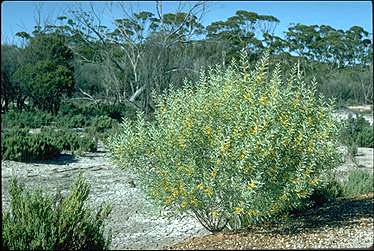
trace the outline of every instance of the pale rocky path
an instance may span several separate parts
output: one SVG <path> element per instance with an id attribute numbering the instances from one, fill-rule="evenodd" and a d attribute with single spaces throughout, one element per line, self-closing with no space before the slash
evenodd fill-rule
<path id="1" fill-rule="evenodd" d="M 340 121 L 345 120 L 349 118 L 349 116 L 356 117 L 358 112 L 359 113 L 363 115 L 362 116 L 371 124 L 369 125 L 373 125 L 373 111 L 371 107 L 369 106 L 350 106 L 352 107 L 348 107 L 348 109 L 341 109 L 337 111 L 336 110 L 333 114 L 336 119 Z"/>
<path id="2" fill-rule="evenodd" d="M 60 190 L 65 194 L 72 183 L 81 171 L 91 185 L 91 191 L 89 199 L 96 208 L 101 202 L 107 202 L 111 203 L 113 207 L 112 212 L 108 221 L 108 225 L 112 230 L 112 242 L 111 249 L 157 249 L 163 246 L 178 242 L 192 237 L 209 233 L 194 219 L 186 216 L 182 217 L 170 216 L 168 213 L 153 205 L 147 200 L 139 188 L 133 187 L 129 182 L 134 179 L 132 175 L 112 165 L 107 152 L 100 145 L 97 153 L 88 153 L 84 156 L 74 158 L 69 155 L 62 155 L 55 160 L 41 163 L 24 163 L 12 161 L 2 161 L 1 173 L 2 175 L 2 198 L 3 206 L 7 207 L 9 203 L 8 188 L 9 180 L 12 174 L 16 175 L 19 181 L 29 187 L 44 187 L 49 192 L 54 192 Z"/>

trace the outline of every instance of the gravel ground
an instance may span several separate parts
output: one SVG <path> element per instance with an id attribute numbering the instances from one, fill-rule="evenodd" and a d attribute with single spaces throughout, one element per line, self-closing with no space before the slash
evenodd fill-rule
<path id="1" fill-rule="evenodd" d="M 351 117 L 356 117 L 358 112 L 360 114 L 371 124 L 369 125 L 373 125 L 373 112 L 372 110 L 368 112 L 366 108 L 365 112 L 366 111 L 365 113 L 360 112 L 360 110 L 356 108 L 353 109 L 342 109 L 338 111 L 334 112 L 333 116 L 338 120 L 340 121 L 348 119 L 349 115 L 353 116 Z"/>
<path id="2" fill-rule="evenodd" d="M 98 153 L 89 153 L 81 157 L 73 157 L 67 154 L 60 155 L 56 160 L 37 163 L 24 163 L 12 161 L 2 161 L 2 199 L 3 207 L 8 207 L 9 201 L 8 188 L 9 180 L 12 174 L 16 175 L 19 181 L 29 187 L 42 187 L 51 192 L 61 191 L 66 194 L 70 186 L 81 171 L 91 185 L 91 192 L 89 198 L 93 205 L 97 206 L 103 202 L 110 202 L 113 207 L 107 226 L 112 229 L 112 249 L 157 249 L 164 245 L 175 243 L 199 235 L 208 233 L 194 218 L 186 216 L 177 217 L 155 206 L 149 202 L 139 188 L 133 186 L 134 180 L 136 186 L 136 180 L 133 175 L 118 168 L 111 164 L 107 154 L 101 146 Z"/>
<path id="3" fill-rule="evenodd" d="M 374 221 L 373 194 L 366 197 L 351 199 L 342 199 L 335 202 L 329 203 L 318 209 L 312 209 L 301 215 L 293 216 L 286 222 L 275 224 L 269 224 L 265 226 L 255 227 L 244 233 L 228 233 L 212 234 L 194 238 L 190 240 L 173 245 L 163 247 L 170 250 L 183 249 L 193 249 L 197 250 L 206 249 L 310 249 L 333 248 L 368 248 L 372 246 L 374 242 Z"/>

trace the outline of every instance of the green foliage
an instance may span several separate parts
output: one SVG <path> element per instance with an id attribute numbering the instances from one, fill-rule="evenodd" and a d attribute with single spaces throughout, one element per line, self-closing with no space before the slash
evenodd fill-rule
<path id="1" fill-rule="evenodd" d="M 291 213 L 299 213 L 304 211 L 312 207 L 318 207 L 322 206 L 325 202 L 331 201 L 343 196 L 343 185 L 338 181 L 337 181 L 336 177 L 333 173 L 329 172 L 324 174 L 321 178 L 321 182 L 319 183 L 311 194 L 302 200 L 302 202 L 299 207 L 291 211 Z"/>
<path id="2" fill-rule="evenodd" d="M 66 130 L 57 130 L 59 131 L 51 130 L 47 130 L 43 132 L 42 133 L 49 136 L 54 138 L 54 143 L 59 149 L 64 150 L 81 153 L 86 152 L 92 152 L 96 151 L 96 150 L 97 143 L 96 142 L 90 135 L 86 134 L 81 135 L 76 132 L 69 130 L 64 129 Z"/>
<path id="3" fill-rule="evenodd" d="M 348 176 L 347 180 L 343 181 L 338 181 L 336 176 L 331 173 L 326 174 L 320 184 L 316 187 L 312 194 L 305 198 L 300 206 L 296 209 L 291 211 L 291 213 L 297 214 L 306 210 L 312 207 L 318 207 L 329 201 L 335 200 L 335 199 L 343 197 L 353 197 L 370 193 L 373 193 L 374 191 L 373 175 L 367 171 L 361 170 L 352 170 Z"/>
<path id="4" fill-rule="evenodd" d="M 55 62 L 50 60 L 43 60 L 33 64 L 27 64 L 17 69 L 13 76 L 15 80 L 19 82 L 21 87 L 32 101 L 35 106 L 39 109 L 46 111 L 57 113 L 60 105 L 62 95 L 70 92 L 74 86 L 73 72 L 67 67 L 63 65 L 59 65 Z"/>
<path id="5" fill-rule="evenodd" d="M 103 132 L 108 129 L 112 128 L 113 126 L 116 122 L 115 120 L 107 116 L 98 116 L 100 117 L 95 117 L 92 122 L 92 126 L 96 129 L 94 130 L 98 132 Z"/>
<path id="6" fill-rule="evenodd" d="M 12 128 L 14 127 L 23 128 L 27 127 L 32 128 L 37 128 L 50 125 L 55 119 L 52 114 L 44 112 L 39 111 L 26 111 L 20 112 L 14 111 L 10 111 L 2 115 L 2 119 L 1 124 L 2 124 L 2 128 Z"/>
<path id="7" fill-rule="evenodd" d="M 355 149 L 357 154 L 357 147 L 367 147 L 374 148 L 374 139 L 373 128 L 370 124 L 362 115 L 356 114 L 355 118 L 354 116 L 349 116 L 348 120 L 344 121 L 342 127 L 340 134 L 340 138 L 342 143 L 347 145 L 349 147 Z"/>
<path id="8" fill-rule="evenodd" d="M 100 103 L 96 105 L 82 104 L 76 104 L 72 102 L 64 102 L 61 107 L 60 114 L 72 116 L 77 115 L 83 115 L 86 119 L 90 119 L 101 116 L 106 116 L 121 122 L 124 117 L 130 118 L 131 119 L 135 118 L 135 109 L 129 105 L 123 104 L 112 104 Z"/>
<path id="9" fill-rule="evenodd" d="M 111 206 L 102 204 L 96 213 L 87 205 L 87 201 L 90 190 L 90 186 L 81 175 L 75 181 L 70 190 L 70 192 L 65 198 L 58 194 L 54 197 L 44 193 L 42 189 L 34 190 L 25 189 L 22 185 L 18 185 L 16 178 L 12 178 L 10 189 L 10 196 L 11 202 L 9 210 L 4 210 L 2 214 L 2 249 L 9 250 L 101 250 L 109 248 L 111 238 L 110 233 L 106 239 L 104 233 L 104 223 L 111 211 Z"/>
<path id="10" fill-rule="evenodd" d="M 1 147 L 2 159 L 7 160 L 12 160 L 26 162 L 41 160 L 53 159 L 57 154 L 64 150 L 80 153 L 87 152 L 92 152 L 96 150 L 97 143 L 95 139 L 86 134 L 80 135 L 75 132 L 67 130 L 58 130 L 50 129 L 42 130 L 41 133 L 37 133 L 29 134 L 29 129 L 25 129 L 11 128 L 13 129 L 4 130 L 2 133 Z"/>
<path id="11" fill-rule="evenodd" d="M 371 174 L 367 171 L 361 170 L 355 170 L 350 173 L 350 174 L 347 181 L 345 182 L 344 187 L 344 196 L 351 197 L 359 195 L 361 195 L 369 193 L 373 193 L 374 191 L 373 174 Z"/>
<path id="12" fill-rule="evenodd" d="M 211 70 L 207 76 L 203 75 L 195 86 L 188 84 L 182 90 L 171 90 L 169 94 L 158 98 L 154 122 L 147 122 L 140 113 L 136 122 L 125 120 L 120 133 L 115 134 L 106 141 L 113 156 L 121 167 L 133 169 L 139 176 L 143 187 L 149 196 L 162 205 L 178 211 L 192 211 L 201 224 L 211 231 L 219 231 L 225 227 L 236 228 L 246 227 L 250 223 L 266 220 L 301 204 L 301 200 L 311 194 L 319 182 L 321 174 L 337 165 L 338 157 L 336 137 L 337 131 L 332 115 L 332 106 L 324 104 L 321 98 L 315 98 L 315 91 L 304 84 L 301 74 L 296 74 L 296 66 L 285 84 L 282 80 L 279 65 L 269 74 L 269 55 L 265 54 L 254 69 L 250 71 L 244 53 L 239 67 L 235 63 L 226 70 L 218 68 Z"/>
<path id="13" fill-rule="evenodd" d="M 76 114 L 78 115 L 73 115 L 61 116 L 57 117 L 57 123 L 59 127 L 64 128 L 82 128 L 88 126 L 89 126 L 90 122 L 86 117 L 80 114 Z"/>
<path id="14" fill-rule="evenodd" d="M 27 129 L 11 129 L 2 132 L 1 151 L 2 155 L 2 159 L 28 162 L 29 161 L 50 159 L 60 152 L 60 150 L 53 142 L 54 139 L 47 135 L 39 134 L 29 134 Z"/>
<path id="15" fill-rule="evenodd" d="M 23 97 L 22 93 L 17 83 L 13 81 L 11 77 L 16 70 L 20 63 L 20 58 L 22 50 L 16 46 L 12 45 L 3 45 L 2 43 L 1 48 L 1 101 L 2 99 L 1 106 L 1 111 L 7 111 L 13 103 L 19 104 Z"/>

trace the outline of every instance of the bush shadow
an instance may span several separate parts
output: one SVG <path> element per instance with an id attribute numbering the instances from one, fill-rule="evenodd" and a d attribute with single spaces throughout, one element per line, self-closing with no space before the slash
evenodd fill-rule
<path id="1" fill-rule="evenodd" d="M 46 160 L 41 160 L 34 163 L 42 164 L 46 164 L 61 165 L 66 165 L 78 162 L 78 160 L 75 155 L 71 154 L 63 153 L 59 153 L 61 154 L 56 155 L 54 159 Z"/>
<path id="2" fill-rule="evenodd" d="M 354 225 L 359 224 L 359 218 L 374 218 L 374 198 L 372 193 L 368 195 L 355 198 L 340 198 L 333 201 L 327 202 L 318 207 L 312 208 L 300 213 L 291 215 L 290 216 L 287 222 L 279 222 L 275 224 L 271 224 L 271 232 L 280 234 L 295 235 L 301 232 L 301 229 L 303 232 L 314 231 L 325 227 L 334 228 L 338 228 L 344 226 Z"/>

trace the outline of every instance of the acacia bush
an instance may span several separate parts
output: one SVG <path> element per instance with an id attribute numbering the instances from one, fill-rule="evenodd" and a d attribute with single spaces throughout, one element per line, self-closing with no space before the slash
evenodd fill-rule
<path id="1" fill-rule="evenodd" d="M 192 212 L 205 228 L 211 231 L 219 231 L 225 228 L 234 229 L 243 228 L 262 221 L 269 220 L 282 213 L 302 205 L 302 199 L 310 195 L 321 180 L 321 174 L 336 166 L 339 160 L 336 137 L 337 129 L 332 116 L 333 103 L 325 103 L 322 97 L 316 97 L 314 81 L 309 85 L 305 84 L 300 73 L 295 66 L 285 82 L 282 77 L 279 64 L 271 72 L 269 68 L 269 53 L 265 52 L 254 68 L 249 69 L 246 56 L 243 52 L 239 63 L 233 62 L 226 71 L 217 67 L 210 70 L 207 75 L 202 74 L 198 83 L 194 85 L 187 83 L 183 89 L 173 90 L 158 97 L 154 121 L 146 121 L 143 115 L 139 114 L 136 122 L 125 120 L 119 133 L 114 134 L 106 141 L 114 158 L 121 167 L 131 169 L 138 174 L 141 185 L 148 195 L 161 205 L 182 212 Z"/>
<path id="2" fill-rule="evenodd" d="M 90 190 L 90 186 L 80 174 L 72 186 L 69 194 L 65 197 L 57 195 L 53 196 L 44 193 L 42 189 L 34 190 L 29 190 L 18 184 L 16 178 L 13 178 L 10 187 L 10 209 L 5 209 L 2 214 L 2 250 L 99 250 L 108 249 L 111 239 L 110 232 L 107 239 L 104 234 L 104 223 L 111 211 L 111 206 L 102 204 L 96 212 L 87 206 L 87 201 Z"/>

